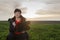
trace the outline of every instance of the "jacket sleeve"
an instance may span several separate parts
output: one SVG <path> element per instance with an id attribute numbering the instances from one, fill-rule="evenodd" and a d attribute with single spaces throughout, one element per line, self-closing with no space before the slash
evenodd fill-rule
<path id="1" fill-rule="evenodd" d="M 14 33 L 14 29 L 12 23 L 12 19 L 10 18 L 8 19 L 9 25 L 9 31 L 13 33 Z"/>
<path id="2" fill-rule="evenodd" d="M 23 24 L 25 24 L 25 30 L 29 30 L 30 28 L 30 21 L 27 21 Z"/>

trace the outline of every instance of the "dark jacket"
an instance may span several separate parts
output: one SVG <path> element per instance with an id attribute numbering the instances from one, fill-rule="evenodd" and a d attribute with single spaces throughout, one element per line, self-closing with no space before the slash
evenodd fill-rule
<path id="1" fill-rule="evenodd" d="M 27 22 L 25 18 L 21 16 L 22 20 L 22 22 L 16 26 L 18 26 L 17 30 L 15 27 L 14 27 L 12 23 L 15 22 L 15 17 L 11 18 L 8 19 L 8 20 L 10 24 L 10 28 L 9 29 L 10 33 L 19 32 L 23 31 L 24 30 L 25 31 L 31 28 L 27 25 L 26 26 Z M 28 27 L 28 28 L 27 29 L 27 27 Z"/>

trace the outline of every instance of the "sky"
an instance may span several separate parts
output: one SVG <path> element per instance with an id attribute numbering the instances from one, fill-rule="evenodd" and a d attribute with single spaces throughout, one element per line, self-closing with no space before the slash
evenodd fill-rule
<path id="1" fill-rule="evenodd" d="M 18 8 L 22 10 L 22 14 L 27 20 L 34 21 L 60 21 L 60 0 L 0 0 L 0 18 L 1 22 L 3 20 L 8 20 L 8 19 L 13 17 L 14 15 L 14 11 L 17 7 Z"/>

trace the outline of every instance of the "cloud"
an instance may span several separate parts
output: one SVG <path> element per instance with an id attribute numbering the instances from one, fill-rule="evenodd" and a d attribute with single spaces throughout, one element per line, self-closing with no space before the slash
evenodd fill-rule
<path id="1" fill-rule="evenodd" d="M 60 0 L 0 0 L 0 15 L 1 17 L 0 18 L 1 20 L 7 20 L 8 18 L 13 16 L 13 12 L 15 8 L 20 8 L 22 10 L 23 13 L 26 13 L 27 10 L 27 13 L 29 13 L 32 14 L 33 13 L 33 14 L 36 13 L 37 15 L 45 15 L 44 17 L 41 17 L 41 19 L 45 20 L 45 19 L 48 20 L 48 19 L 45 18 L 49 18 L 52 19 L 53 18 L 55 21 L 56 19 L 59 20 L 60 18 L 59 18 L 60 16 L 58 16 L 58 15 L 60 15 Z M 53 15 L 49 17 L 49 15 Z M 57 16 L 54 16 L 54 15 L 57 15 Z M 40 17 L 37 17 L 39 19 Z M 47 17 L 46 16 L 47 15 Z M 48 15 L 47 14 L 48 14 Z"/>
<path id="2" fill-rule="evenodd" d="M 36 14 L 40 15 L 39 14 L 41 15 L 42 13 L 42 15 L 49 14 L 49 15 L 52 14 L 56 15 L 54 14 L 59 15 L 60 15 L 60 11 L 58 10 L 37 10 Z"/>
<path id="3" fill-rule="evenodd" d="M 0 20 L 8 20 L 8 18 L 13 17 L 13 15 L 15 8 L 19 8 L 20 9 L 21 8 L 22 11 L 24 14 L 27 9 L 26 7 L 21 7 L 22 6 L 19 0 L 18 1 L 14 0 L 0 0 Z"/>

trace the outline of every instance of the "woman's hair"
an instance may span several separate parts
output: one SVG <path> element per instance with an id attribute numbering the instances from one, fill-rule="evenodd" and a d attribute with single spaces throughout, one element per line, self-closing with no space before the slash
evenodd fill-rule
<path id="1" fill-rule="evenodd" d="M 22 13 L 20 9 L 15 9 L 14 14 L 16 12 L 20 12 L 20 15 L 21 13 Z M 22 21 L 25 21 L 25 17 L 24 17 L 21 15 L 20 16 L 20 19 L 21 17 Z M 16 17 L 15 16 L 11 19 L 15 19 Z"/>
<path id="2" fill-rule="evenodd" d="M 22 18 L 22 22 L 26 20 L 26 18 L 21 15 L 20 16 L 21 20 Z M 14 16 L 12 19 L 15 21 L 16 17 Z"/>
<path id="3" fill-rule="evenodd" d="M 15 8 L 14 13 L 18 12 L 22 13 L 20 9 L 16 9 Z"/>

